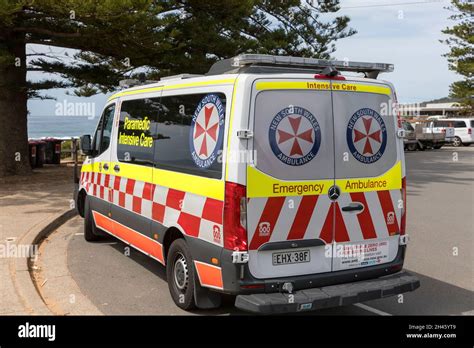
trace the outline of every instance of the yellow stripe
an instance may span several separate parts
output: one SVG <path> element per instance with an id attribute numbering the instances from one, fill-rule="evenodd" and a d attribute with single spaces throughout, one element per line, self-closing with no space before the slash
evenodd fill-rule
<path id="1" fill-rule="evenodd" d="M 153 87 L 145 88 L 134 90 L 128 90 L 121 92 L 119 92 L 111 96 L 108 100 L 116 99 L 116 98 L 124 96 L 140 94 L 176 89 L 194 87 L 203 87 L 208 86 L 233 84 L 236 79 L 227 79 L 223 80 L 218 80 L 195 82 L 169 85 Z"/>
<path id="2" fill-rule="evenodd" d="M 254 167 L 248 165 L 247 172 L 247 195 L 249 198 L 264 197 L 277 197 L 300 196 L 326 194 L 331 186 L 334 184 L 334 180 L 287 181 L 280 180 L 270 176 L 260 171 Z M 386 190 L 401 189 L 402 176 L 401 169 L 401 162 L 397 162 L 390 170 L 380 176 L 371 178 L 336 179 L 335 184 L 340 187 L 342 193 L 378 191 Z"/>
<path id="3" fill-rule="evenodd" d="M 334 91 L 349 92 L 360 92 L 391 95 L 391 91 L 390 87 L 346 82 L 333 82 L 332 85 L 326 81 L 316 81 L 298 81 L 294 82 L 290 81 L 264 82 L 259 82 L 255 85 L 257 90 L 287 90 L 298 89 Z"/>
<path id="4" fill-rule="evenodd" d="M 251 166 L 248 166 L 247 171 L 247 195 L 249 198 L 262 197 L 273 197 L 294 196 L 317 195 L 327 193 L 329 189 L 333 184 L 334 180 L 294 181 L 285 181 L 277 179 L 266 174 Z"/>
<path id="5" fill-rule="evenodd" d="M 390 169 L 379 177 L 367 178 L 341 179 L 336 179 L 336 185 L 340 187 L 342 193 L 347 193 L 360 192 L 379 191 L 388 190 L 401 189 L 402 181 L 402 168 L 400 160 Z"/>
<path id="6" fill-rule="evenodd" d="M 156 185 L 211 198 L 222 201 L 224 200 L 225 181 L 221 180 L 197 176 L 143 166 L 116 162 L 101 162 L 102 167 L 102 171 L 99 171 L 99 163 L 83 165 L 82 172 L 93 172 L 114 175 L 118 175 L 112 170 L 115 165 L 120 165 L 120 172 L 118 176 L 145 182 L 151 182 Z M 105 171 L 102 166 L 106 163 L 109 165 L 109 170 Z"/>
<path id="7" fill-rule="evenodd" d="M 237 82 L 238 80 L 236 78 L 233 88 L 233 93 L 231 103 L 231 110 L 229 120 L 229 130 L 227 136 L 227 154 L 226 158 L 227 158 L 226 162 L 225 175 L 226 180 L 228 180 L 229 173 L 228 170 L 228 162 L 230 158 L 230 148 L 232 132 L 232 127 L 234 118 L 236 98 L 237 88 Z"/>

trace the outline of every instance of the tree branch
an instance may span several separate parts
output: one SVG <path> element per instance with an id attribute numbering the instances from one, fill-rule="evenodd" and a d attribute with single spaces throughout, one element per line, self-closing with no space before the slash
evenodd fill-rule
<path id="1" fill-rule="evenodd" d="M 19 32 L 32 33 L 54 37 L 65 38 L 77 38 L 82 36 L 81 33 L 77 32 L 73 33 L 63 33 L 52 31 L 47 29 L 31 27 L 15 27 L 12 31 Z"/>

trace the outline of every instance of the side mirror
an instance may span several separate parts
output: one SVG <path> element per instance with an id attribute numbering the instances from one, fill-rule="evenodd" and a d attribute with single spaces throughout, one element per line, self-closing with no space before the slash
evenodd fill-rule
<path id="1" fill-rule="evenodd" d="M 80 137 L 80 144 L 82 153 L 87 156 L 91 156 L 93 155 L 93 151 L 91 143 L 91 136 L 89 135 L 84 135 Z"/>

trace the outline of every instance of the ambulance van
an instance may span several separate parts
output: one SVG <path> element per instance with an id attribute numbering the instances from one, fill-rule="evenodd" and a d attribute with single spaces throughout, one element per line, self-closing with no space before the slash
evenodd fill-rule
<path id="1" fill-rule="evenodd" d="M 392 84 L 376 79 L 379 73 L 393 71 L 393 65 L 245 54 L 215 64 L 205 76 L 183 75 L 163 79 L 157 83 L 125 89 L 112 96 L 105 107 L 94 136 L 81 137 L 82 150 L 87 155 L 75 193 L 78 212 L 84 219 L 84 233 L 86 241 L 94 241 L 108 233 L 166 266 L 169 290 L 176 305 L 183 309 L 219 307 L 223 294 L 235 295 L 235 307 L 254 313 L 280 313 L 308 311 L 382 298 L 415 290 L 420 280 L 402 269 L 408 240 L 406 232 L 406 189 L 403 128 L 395 110 L 396 95 Z"/>

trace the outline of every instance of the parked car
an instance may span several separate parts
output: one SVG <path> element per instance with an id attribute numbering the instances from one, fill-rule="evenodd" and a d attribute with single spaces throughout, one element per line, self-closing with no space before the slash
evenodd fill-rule
<path id="1" fill-rule="evenodd" d="M 448 127 L 448 125 L 439 123 L 441 121 L 430 121 L 416 124 L 415 128 L 416 138 L 418 145 L 418 149 L 423 151 L 428 148 L 439 149 L 444 145 L 454 140 L 454 127 Z"/>
<path id="2" fill-rule="evenodd" d="M 458 147 L 462 145 L 465 146 L 470 146 L 474 141 L 474 136 L 473 132 L 474 124 L 474 118 L 451 118 L 453 119 L 442 120 L 445 122 L 449 122 L 454 128 L 454 138 L 452 144 L 453 146 Z M 440 122 L 442 121 L 437 121 Z"/>
<path id="3" fill-rule="evenodd" d="M 445 137 L 446 143 L 450 143 L 454 142 L 455 132 L 455 130 L 453 126 L 453 122 L 452 122 L 445 120 L 437 120 L 433 121 L 431 126 L 435 132 L 440 132 L 445 134 Z"/>
<path id="4" fill-rule="evenodd" d="M 402 126 L 406 133 L 404 139 L 404 149 L 410 151 L 416 151 L 418 144 L 416 138 L 416 134 L 415 129 L 412 124 L 406 121 L 403 121 Z"/>

